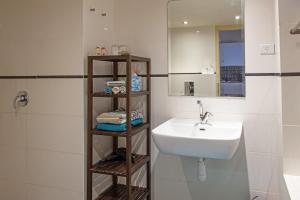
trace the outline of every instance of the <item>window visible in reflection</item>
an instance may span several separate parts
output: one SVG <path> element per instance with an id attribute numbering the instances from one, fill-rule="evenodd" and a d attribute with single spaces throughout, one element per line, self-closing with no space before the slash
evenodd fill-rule
<path id="1" fill-rule="evenodd" d="M 219 36 L 220 74 L 220 96 L 224 96 L 245 97 L 245 62 L 244 41 L 243 34 L 241 29 L 236 29 L 232 27 L 224 27 L 224 29 L 233 29 L 231 30 L 225 30 L 219 29 Z"/>

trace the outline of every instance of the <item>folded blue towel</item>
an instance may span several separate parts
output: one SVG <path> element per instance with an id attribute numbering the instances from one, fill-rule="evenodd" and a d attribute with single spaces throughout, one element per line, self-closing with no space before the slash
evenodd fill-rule
<path id="1" fill-rule="evenodd" d="M 108 86 L 104 88 L 104 92 L 108 94 L 112 94 L 112 87 L 108 87 Z"/>
<path id="2" fill-rule="evenodd" d="M 126 123 L 120 124 L 112 124 L 104 123 L 100 123 L 96 125 L 96 129 L 100 130 L 109 131 L 118 132 L 122 132 L 127 130 L 127 125 Z M 132 126 L 136 126 L 141 124 L 145 121 L 144 120 L 143 118 L 139 118 L 139 119 L 132 120 L 131 123 Z"/>

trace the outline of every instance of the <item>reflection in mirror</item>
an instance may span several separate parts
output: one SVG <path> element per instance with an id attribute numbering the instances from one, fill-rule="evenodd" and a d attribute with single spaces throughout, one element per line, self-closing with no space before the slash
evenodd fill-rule
<path id="1" fill-rule="evenodd" d="M 220 96 L 245 97 L 245 51 L 243 25 L 243 4 L 242 0 L 205 0 L 201 1 L 197 0 L 175 0 L 168 3 L 168 52 L 169 74 L 169 91 L 170 95 L 179 96 L 192 96 L 213 97 Z"/>

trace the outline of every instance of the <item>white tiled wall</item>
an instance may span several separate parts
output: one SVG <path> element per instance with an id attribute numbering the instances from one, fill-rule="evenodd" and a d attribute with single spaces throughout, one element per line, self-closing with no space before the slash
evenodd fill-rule
<path id="1" fill-rule="evenodd" d="M 41 1 L 29 0 L 25 1 L 11 0 L 2 0 L 0 3 L 0 50 L 1 58 L 0 62 L 1 66 L 0 71 L 0 75 L 35 75 L 82 74 L 82 57 L 83 53 L 82 42 L 82 0 L 63 0 Z"/>
<path id="2" fill-rule="evenodd" d="M 286 77 L 282 78 L 282 110 L 283 114 L 282 118 L 283 124 L 283 141 L 284 173 L 294 176 L 300 176 L 299 164 L 300 162 L 299 145 L 297 141 L 299 141 L 300 131 L 300 107 L 299 102 L 300 98 L 299 94 L 300 90 L 300 79 L 299 75 L 294 77 Z M 290 29 L 294 27 L 298 23 L 300 19 L 300 15 L 297 10 L 300 6 L 300 2 L 296 0 L 279 0 L 279 16 L 280 26 L 281 60 L 281 66 L 282 72 L 300 72 L 299 58 L 300 48 L 300 39 L 299 35 L 293 35 L 289 34 Z"/>
<path id="3" fill-rule="evenodd" d="M 82 4 L 81 0 L 30 1 L 2 0 L 0 4 L 0 65 L 0 75 L 38 75 L 83 74 L 82 55 L 92 54 L 95 46 L 103 44 L 108 47 L 113 43 L 128 44 L 134 53 L 152 58 L 153 74 L 167 73 L 167 54 L 166 1 L 128 0 L 103 1 L 90 0 Z M 84 93 L 82 79 L 69 79 L 15 80 L 0 80 L 0 93 L 4 94 L 0 99 L 0 199 L 7 200 L 23 199 L 27 200 L 54 199 L 83 199 L 84 171 L 84 123 L 83 99 Z M 282 177 L 281 156 L 281 108 L 281 86 L 279 77 L 246 77 L 246 99 L 203 98 L 205 109 L 213 112 L 216 119 L 230 120 L 237 119 L 244 121 L 245 146 L 251 195 L 260 195 L 262 199 L 280 199 Z M 261 56 L 258 50 L 261 43 L 276 43 L 276 0 L 246 0 L 246 72 L 280 72 L 277 55 L 271 56 Z M 157 150 L 153 148 L 153 161 L 161 169 L 175 168 L 176 175 L 164 175 L 181 180 L 154 177 L 156 200 L 181 199 L 199 199 L 198 193 L 193 193 L 202 185 L 195 181 L 188 181 L 184 172 L 193 167 L 193 160 L 186 159 L 182 163 L 178 157 L 158 155 Z M 172 117 L 197 117 L 196 98 L 168 97 L 168 78 L 152 78 L 153 94 L 152 98 L 153 108 L 153 127 Z M 281 22 L 282 47 L 294 49 L 287 55 L 283 54 L 283 71 L 297 71 L 298 39 L 287 34 L 284 30 L 296 21 L 298 0 L 281 0 L 280 12 L 285 14 Z M 289 144 L 293 143 L 293 138 L 297 138 L 298 120 L 297 96 L 289 89 L 283 89 L 283 93 L 288 94 L 292 98 L 283 100 L 284 131 L 293 136 L 284 141 Z M 16 114 L 12 107 L 12 101 L 18 90 L 27 89 L 30 94 L 30 105 Z M 298 78 L 284 78 L 282 87 L 297 90 Z M 289 158 L 294 159 L 296 155 L 285 152 L 288 167 Z M 96 108 L 99 112 L 110 103 L 106 102 Z M 226 163 L 220 163 L 219 170 L 226 169 Z M 108 13 L 108 18 L 100 18 L 103 11 Z M 98 147 L 98 156 L 107 153 Z M 87 11 L 95 6 L 97 13 L 92 13 Z M 102 139 L 102 143 L 107 145 L 108 151 L 109 141 Z M 286 7 L 285 1 L 294 6 Z M 173 193 L 167 193 L 168 186 Z M 290 152 L 294 151 L 295 146 L 290 148 Z M 287 105 L 293 104 L 293 110 Z M 82 6 L 86 12 L 82 12 Z"/>
<path id="4" fill-rule="evenodd" d="M 284 127 L 283 125 L 283 130 L 284 138 L 283 136 L 284 154 L 284 173 L 291 175 L 300 176 L 299 168 L 300 166 L 300 161 L 299 156 L 300 158 L 299 150 L 300 128 L 299 126 L 295 126 L 285 125 Z"/>
<path id="5" fill-rule="evenodd" d="M 246 148 L 246 154 L 248 166 L 249 181 L 251 193 L 255 193 L 259 192 L 265 196 L 272 195 L 278 196 L 281 191 L 282 176 L 281 161 L 281 142 L 280 113 L 276 107 L 278 96 L 277 92 L 273 92 L 275 87 L 278 89 L 280 81 L 280 77 L 247 77 L 247 87 L 248 95 L 245 100 L 227 99 L 203 99 L 205 108 L 214 113 L 214 118 L 222 120 L 243 120 L 244 124 L 244 129 Z M 153 85 L 154 90 L 153 99 L 153 127 L 157 126 L 162 122 L 172 117 L 198 117 L 196 101 L 197 98 L 177 97 L 167 97 L 167 87 L 162 87 L 167 80 L 164 78 L 153 78 Z M 256 89 L 251 90 L 251 86 L 256 83 L 260 83 L 260 87 L 256 87 Z M 263 95 L 263 98 L 254 98 L 254 93 Z M 185 176 L 181 174 L 174 174 L 171 176 L 183 176 L 180 178 L 185 179 Z M 171 161 L 166 167 L 174 168 L 174 166 Z M 156 187 L 158 190 L 154 192 L 159 195 L 162 189 Z M 160 177 L 155 177 L 155 183 L 160 182 Z M 161 166 L 160 159 L 154 162 L 157 165 Z M 272 91 L 267 95 L 268 91 Z M 173 181 L 168 184 L 175 183 Z M 253 101 L 251 98 L 253 94 Z"/>
<path id="6" fill-rule="evenodd" d="M 7 102 L 5 110 L 1 112 L 0 117 L 1 130 L 0 137 L 0 158 L 1 162 L 0 169 L 0 189 L 0 200 L 5 199 L 13 200 L 18 199 L 19 196 L 15 194 L 14 190 L 24 191 L 23 199 L 29 200 L 34 199 L 39 199 L 40 195 L 50 194 L 44 198 L 56 197 L 58 199 L 63 199 L 69 196 L 78 200 L 83 198 L 84 178 L 84 146 L 83 111 L 82 112 L 83 103 L 82 92 L 74 93 L 68 93 L 69 88 L 77 87 L 78 90 L 83 90 L 83 79 L 73 80 L 50 80 L 0 80 L 1 85 L 7 83 L 13 87 L 2 87 L 0 91 L 3 94 L 16 94 L 19 89 L 26 89 L 29 93 L 30 99 L 29 106 L 15 113 L 12 108 L 13 99 L 12 95 L 3 96 L 1 99 Z M 60 99 L 71 99 L 70 104 Z M 24 87 L 15 87 L 17 82 Z M 41 98 L 44 95 L 49 98 Z"/>
<path id="7" fill-rule="evenodd" d="M 297 0 L 279 0 L 279 10 L 280 30 L 280 36 L 281 58 L 281 68 L 282 72 L 298 72 L 300 71 L 299 62 L 300 46 L 300 42 L 299 35 L 290 35 L 290 31 L 299 21 L 300 15 L 298 9 L 300 6 L 300 2 Z"/>
<path id="8" fill-rule="evenodd" d="M 282 191 L 281 138 L 281 79 L 277 77 L 246 77 L 246 99 L 222 98 L 202 98 L 205 109 L 214 113 L 215 119 L 232 120 L 236 119 L 244 121 L 244 129 L 247 163 L 251 195 L 259 194 L 262 199 L 280 199 Z M 115 1 L 115 23 L 116 41 L 128 44 L 133 53 L 145 56 L 151 57 L 154 74 L 167 73 L 167 54 L 166 1 L 126 0 L 128 1 Z M 246 73 L 275 73 L 280 72 L 280 67 L 278 55 L 262 56 L 259 52 L 259 44 L 276 44 L 278 49 L 277 39 L 278 33 L 276 22 L 276 0 L 246 0 L 245 4 L 246 60 Z M 152 78 L 153 128 L 171 117 L 198 117 L 196 98 L 184 97 L 168 97 L 168 78 L 163 78 Z M 153 181 L 156 185 L 154 193 L 157 200 L 180 199 L 198 199 L 202 197 L 192 192 L 194 187 L 201 189 L 201 184 L 194 182 L 189 182 L 182 171 L 176 171 L 167 179 L 155 176 Z M 176 168 L 180 166 L 179 157 L 165 156 L 157 153 L 157 149 L 153 149 L 153 155 L 155 170 L 159 170 L 163 168 Z M 164 192 L 168 186 L 172 192 Z M 174 177 L 181 180 L 181 182 L 174 181 Z"/>
<path id="9" fill-rule="evenodd" d="M 50 199 L 65 200 L 71 199 L 80 200 L 84 199 L 84 122 L 83 79 L 0 79 L 0 91 L 1 95 L 0 102 L 0 200 L 15 200 L 19 199 L 30 200 L 46 200 Z M 9 0 L 2 0 L 0 6 L 0 76 L 55 75 L 83 75 L 82 0 L 49 0 L 41 1 L 29 0 L 25 1 Z M 15 112 L 13 108 L 13 100 L 19 90 L 26 90 L 29 94 L 29 105 Z"/>

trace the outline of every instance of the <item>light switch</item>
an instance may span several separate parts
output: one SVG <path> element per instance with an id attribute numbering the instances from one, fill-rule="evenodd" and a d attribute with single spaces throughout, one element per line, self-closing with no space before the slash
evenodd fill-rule
<path id="1" fill-rule="evenodd" d="M 260 47 L 260 54 L 263 55 L 274 55 L 275 53 L 275 44 L 261 44 Z"/>

